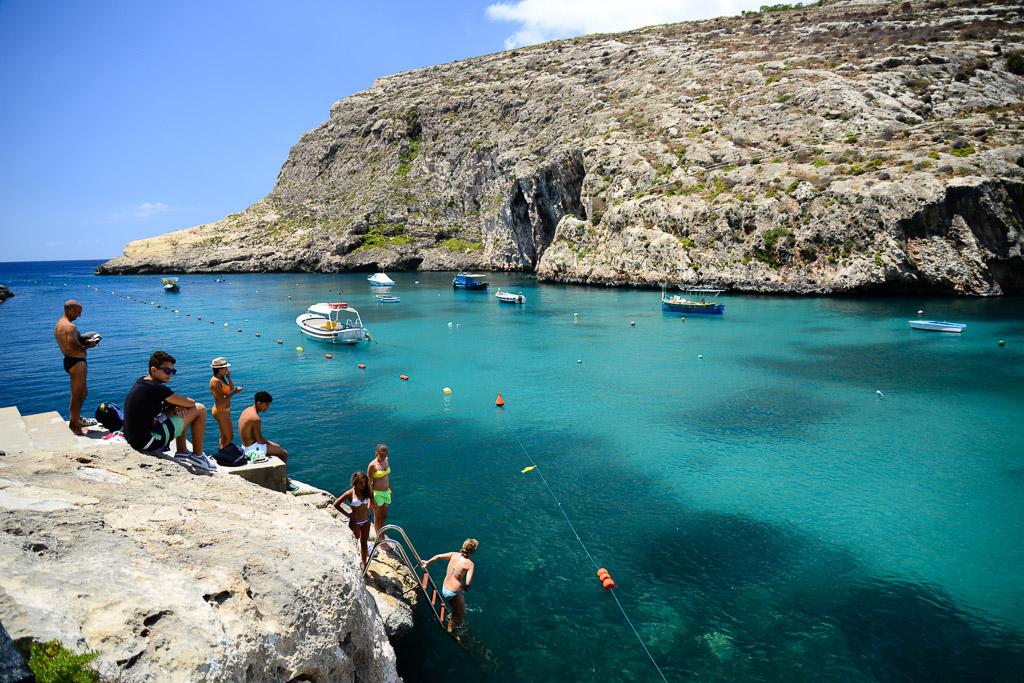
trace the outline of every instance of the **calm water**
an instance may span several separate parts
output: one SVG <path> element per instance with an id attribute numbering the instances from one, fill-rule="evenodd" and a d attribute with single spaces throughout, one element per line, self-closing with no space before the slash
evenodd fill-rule
<path id="1" fill-rule="evenodd" d="M 394 502 L 389 520 L 406 528 L 423 556 L 455 549 L 469 535 L 481 540 L 468 618 L 484 654 L 467 655 L 420 612 L 418 627 L 396 647 L 404 680 L 597 681 L 661 680 L 541 481 L 542 471 L 590 552 L 617 580 L 616 595 L 669 681 L 1018 681 L 1024 666 L 1024 397 L 1024 300 L 800 299 L 731 295 L 722 319 L 661 313 L 657 292 L 538 284 L 514 274 L 491 275 L 491 294 L 452 292 L 450 274 L 392 273 L 401 304 L 377 305 L 363 275 L 280 275 L 182 276 L 180 293 L 163 293 L 158 276 L 94 277 L 91 262 L 0 264 L 0 277 L 17 295 L 0 306 L 0 406 L 16 404 L 26 413 L 67 409 L 67 382 L 51 332 L 66 297 L 84 303 L 79 329 L 102 332 L 103 344 L 90 353 L 88 415 L 101 400 L 121 400 L 154 349 L 169 350 L 179 361 L 173 389 L 206 400 L 210 359 L 227 355 L 236 381 L 247 387 L 234 412 L 258 389 L 274 395 L 263 432 L 291 451 L 290 472 L 298 479 L 340 493 L 354 470 L 364 470 L 380 440 L 390 446 Z M 300 337 L 293 319 L 313 302 L 338 300 L 339 288 L 380 343 L 356 347 L 331 347 Z M 968 323 L 963 335 L 916 332 L 907 327 L 920 308 L 926 318 Z M 526 306 L 498 305 L 492 293 L 497 286 L 526 294 Z M 92 288 L 157 302 L 166 309 L 121 298 Z M 540 468 L 521 474 L 530 463 L 516 437 Z M 493 406 L 499 391 L 508 404 Z"/>

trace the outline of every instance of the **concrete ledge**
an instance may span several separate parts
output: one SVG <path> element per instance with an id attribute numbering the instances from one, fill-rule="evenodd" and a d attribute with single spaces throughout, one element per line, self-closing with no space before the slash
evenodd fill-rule
<path id="1" fill-rule="evenodd" d="M 245 465 L 234 467 L 219 465 L 218 469 L 226 473 L 238 476 L 250 482 L 274 491 L 287 492 L 287 471 L 285 463 L 275 456 L 269 456 L 267 461 L 260 463 L 249 463 Z"/>
<path id="2" fill-rule="evenodd" d="M 18 453 L 34 449 L 33 444 L 18 408 L 14 406 L 0 408 L 0 450 L 10 454 Z"/>

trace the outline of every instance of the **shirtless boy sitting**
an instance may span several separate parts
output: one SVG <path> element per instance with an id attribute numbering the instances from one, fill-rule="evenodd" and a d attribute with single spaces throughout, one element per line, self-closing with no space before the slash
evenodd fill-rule
<path id="1" fill-rule="evenodd" d="M 260 413 L 267 412 L 273 399 L 268 392 L 260 391 L 255 394 L 254 404 L 244 410 L 240 416 L 238 423 L 239 432 L 243 450 L 250 461 L 255 462 L 261 460 L 263 456 L 277 456 L 287 465 L 288 452 L 277 444 L 264 438 L 261 431 L 261 420 Z M 288 490 L 293 491 L 298 490 L 298 486 L 288 480 Z"/>

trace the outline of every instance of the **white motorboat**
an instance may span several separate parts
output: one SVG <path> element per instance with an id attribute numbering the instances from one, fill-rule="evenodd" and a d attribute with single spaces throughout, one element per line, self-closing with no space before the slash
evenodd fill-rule
<path id="1" fill-rule="evenodd" d="M 521 304 L 525 304 L 525 298 L 521 293 L 513 294 L 509 292 L 504 292 L 499 288 L 495 295 L 498 300 L 504 303 Z"/>
<path id="2" fill-rule="evenodd" d="M 364 327 L 358 312 L 343 302 L 319 303 L 310 306 L 307 312 L 297 317 L 296 322 L 301 331 L 309 337 L 324 342 L 338 344 L 354 344 L 372 339 L 367 329 Z"/>
<path id="3" fill-rule="evenodd" d="M 961 333 L 966 326 L 965 324 L 941 321 L 933 321 L 913 320 L 909 322 L 911 328 L 921 330 L 946 332 Z"/>
<path id="4" fill-rule="evenodd" d="M 395 282 L 384 273 L 380 272 L 369 276 L 367 279 L 371 286 L 384 287 L 390 287 L 395 285 Z"/>

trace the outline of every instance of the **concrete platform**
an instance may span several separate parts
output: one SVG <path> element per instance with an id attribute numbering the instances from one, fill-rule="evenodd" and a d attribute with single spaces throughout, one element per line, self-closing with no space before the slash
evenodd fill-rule
<path id="1" fill-rule="evenodd" d="M 10 454 L 18 453 L 34 449 L 33 444 L 18 408 L 12 405 L 11 407 L 0 408 L 0 450 Z"/>
<path id="2" fill-rule="evenodd" d="M 285 463 L 275 456 L 269 456 L 267 461 L 260 463 L 250 463 L 237 467 L 231 467 L 219 465 L 218 470 L 225 473 L 235 475 L 253 483 L 268 489 L 280 492 L 287 492 L 287 471 Z"/>
<path id="3" fill-rule="evenodd" d="M 77 438 L 69 429 L 68 424 L 57 411 L 21 417 L 36 449 L 45 450 L 78 449 L 79 445 Z"/>

